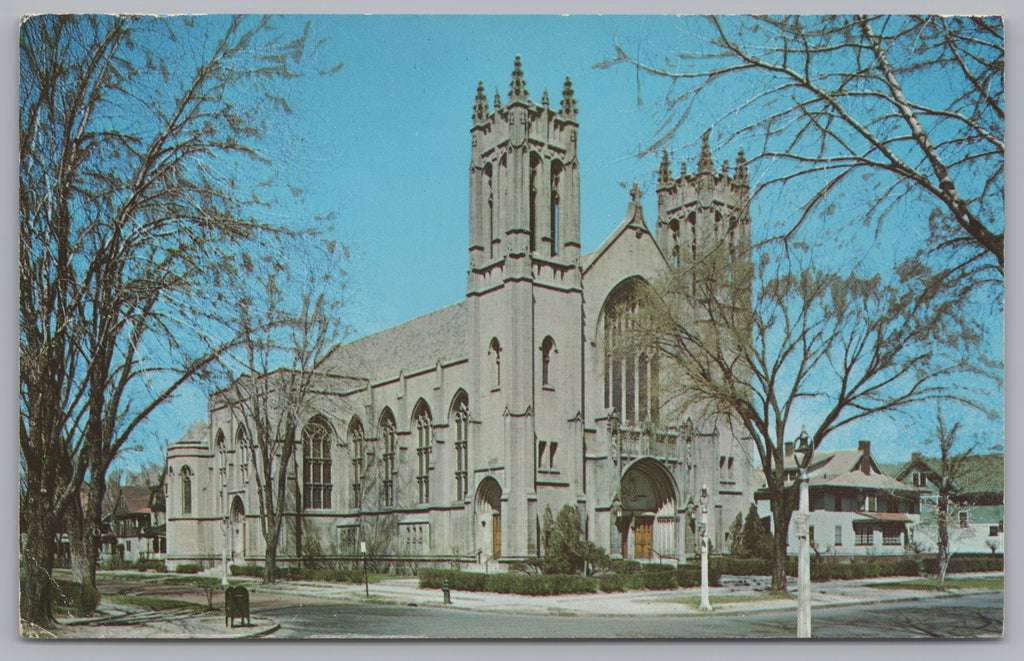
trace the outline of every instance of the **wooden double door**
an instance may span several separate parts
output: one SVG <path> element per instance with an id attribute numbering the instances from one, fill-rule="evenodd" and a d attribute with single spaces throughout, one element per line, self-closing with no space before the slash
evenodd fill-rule
<path id="1" fill-rule="evenodd" d="M 654 517 L 638 517 L 634 531 L 634 559 L 639 560 L 650 560 L 653 556 L 653 531 Z"/>

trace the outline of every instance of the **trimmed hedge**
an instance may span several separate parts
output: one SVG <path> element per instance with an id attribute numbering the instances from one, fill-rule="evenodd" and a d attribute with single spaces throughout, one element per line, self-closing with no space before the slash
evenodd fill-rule
<path id="1" fill-rule="evenodd" d="M 845 580 L 892 576 L 915 576 L 938 573 L 938 559 L 933 557 L 924 558 L 920 561 L 911 557 L 891 557 L 856 560 L 852 562 L 819 562 L 811 559 L 811 577 L 812 581 Z M 771 576 L 774 566 L 774 561 L 718 557 L 710 559 L 710 565 L 722 574 L 742 576 L 754 575 L 761 576 Z M 965 573 L 1003 570 L 1003 557 L 958 557 L 954 556 L 949 562 L 948 573 Z M 789 557 L 786 564 L 787 575 L 796 576 L 796 558 Z"/>
<path id="2" fill-rule="evenodd" d="M 200 572 L 200 567 L 198 564 L 188 563 L 184 563 L 186 564 L 181 564 L 176 567 L 175 572 L 179 574 L 196 574 Z"/>
<path id="3" fill-rule="evenodd" d="M 451 590 L 472 592 L 493 592 L 509 594 L 538 595 L 579 594 L 601 592 L 617 592 L 629 590 L 665 590 L 680 587 L 694 587 L 700 584 L 700 567 L 684 566 L 677 569 L 667 566 L 655 566 L 655 570 L 636 573 L 612 573 L 591 577 L 575 575 L 544 575 L 513 573 L 486 574 L 439 569 L 423 568 L 419 571 L 420 587 L 428 589 L 441 589 L 446 579 Z M 719 586 L 720 573 L 709 569 L 709 585 Z"/>
<path id="4" fill-rule="evenodd" d="M 599 591 L 596 578 L 573 575 L 541 575 L 513 573 L 485 574 L 442 569 L 420 568 L 419 573 L 420 588 L 441 589 L 446 579 L 451 590 L 479 592 L 493 592 L 510 594 L 543 595 L 590 593 Z"/>
<path id="5" fill-rule="evenodd" d="M 947 568 L 947 573 L 959 573 L 1004 571 L 1004 560 L 1003 556 L 987 557 L 978 556 L 968 557 L 954 556 L 949 561 Z M 924 558 L 922 563 L 924 572 L 930 574 L 939 574 L 939 559 L 935 557 Z"/>

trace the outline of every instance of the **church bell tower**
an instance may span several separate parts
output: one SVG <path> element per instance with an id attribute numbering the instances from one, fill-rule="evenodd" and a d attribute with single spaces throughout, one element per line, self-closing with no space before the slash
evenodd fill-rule
<path id="1" fill-rule="evenodd" d="M 467 292 L 470 367 L 475 381 L 471 414 L 478 412 L 481 434 L 469 458 L 477 473 L 470 486 L 471 497 L 483 478 L 492 477 L 501 488 L 501 555 L 503 560 L 536 554 L 538 522 L 544 507 L 576 501 L 569 485 L 582 484 L 582 276 L 580 268 L 580 190 L 577 154 L 577 104 L 571 81 L 566 77 L 559 106 L 552 109 L 546 90 L 537 105 L 529 95 L 520 60 L 516 56 L 505 104 L 497 92 L 490 108 L 482 81 L 478 86 L 472 113 L 469 212 L 470 236 Z"/>

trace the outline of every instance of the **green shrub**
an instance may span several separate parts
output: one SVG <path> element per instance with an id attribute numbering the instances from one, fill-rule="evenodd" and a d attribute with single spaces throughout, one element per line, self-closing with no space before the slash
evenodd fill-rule
<path id="1" fill-rule="evenodd" d="M 678 587 L 675 570 L 674 568 L 667 571 L 649 572 L 645 572 L 641 575 L 643 579 L 643 588 L 653 590 L 661 590 L 674 589 Z"/>
<path id="2" fill-rule="evenodd" d="M 95 588 L 86 586 L 80 583 L 61 579 L 55 579 L 54 604 L 60 609 L 65 610 L 80 616 L 85 616 L 94 612 L 100 600 L 100 593 Z"/>
<path id="3" fill-rule="evenodd" d="M 640 562 L 632 560 L 618 559 L 612 559 L 609 564 L 609 571 L 618 574 L 626 575 L 639 573 L 643 566 Z"/>
<path id="4" fill-rule="evenodd" d="M 482 591 L 510 594 L 543 595 L 592 593 L 598 590 L 598 579 L 576 575 L 542 575 L 514 573 L 485 574 L 428 568 L 423 568 L 418 571 L 420 587 L 428 589 L 441 589 L 447 579 L 450 590 L 475 592 Z"/>
<path id="5" fill-rule="evenodd" d="M 136 569 L 143 571 L 150 571 L 165 572 L 167 571 L 165 562 L 160 560 L 146 559 L 141 559 L 136 564 Z"/>
<path id="6" fill-rule="evenodd" d="M 198 564 L 190 563 L 184 563 L 186 564 L 181 564 L 176 567 L 175 572 L 179 574 L 196 574 L 200 571 L 200 567 Z"/>
<path id="7" fill-rule="evenodd" d="M 675 571 L 676 581 L 679 587 L 697 587 L 701 585 L 701 575 L 699 566 L 687 565 L 682 565 Z M 710 586 L 720 586 L 721 571 L 709 563 L 708 580 Z"/>

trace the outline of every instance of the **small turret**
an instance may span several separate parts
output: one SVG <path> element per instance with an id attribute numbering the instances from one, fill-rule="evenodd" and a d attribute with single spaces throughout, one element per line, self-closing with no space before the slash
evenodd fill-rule
<path id="1" fill-rule="evenodd" d="M 561 103 L 561 115 L 566 119 L 575 120 L 577 113 L 577 102 L 575 98 L 571 80 L 567 75 L 563 88 L 563 97 Z"/>
<path id="2" fill-rule="evenodd" d="M 500 92 L 496 86 L 495 90 L 494 103 L 494 107 L 495 111 L 500 110 L 501 106 L 501 97 Z"/>
<path id="3" fill-rule="evenodd" d="M 698 173 L 706 173 L 710 174 L 713 170 L 713 163 L 709 141 L 710 129 L 702 135 L 702 142 L 701 151 L 698 164 Z"/>
<path id="4" fill-rule="evenodd" d="M 734 180 L 736 184 L 745 185 L 748 183 L 748 171 L 744 151 L 742 149 L 738 152 L 735 172 Z"/>
<path id="5" fill-rule="evenodd" d="M 547 89 L 545 87 L 545 89 L 542 96 L 542 106 L 546 109 L 550 108 L 549 107 L 549 97 Z"/>
<path id="6" fill-rule="evenodd" d="M 669 158 L 667 150 L 663 150 L 663 156 L 660 164 L 658 173 L 659 177 L 658 180 L 659 186 L 664 186 L 671 185 L 673 182 Z"/>
<path id="7" fill-rule="evenodd" d="M 529 94 L 527 90 L 521 66 L 521 60 L 519 55 L 517 55 L 514 62 L 514 68 L 512 74 L 512 79 L 510 84 L 509 103 L 521 102 L 524 103 L 529 103 Z"/>
<path id="8" fill-rule="evenodd" d="M 489 114 L 489 110 L 482 80 L 478 84 L 473 115 L 474 122 L 482 122 L 487 120 Z"/>

